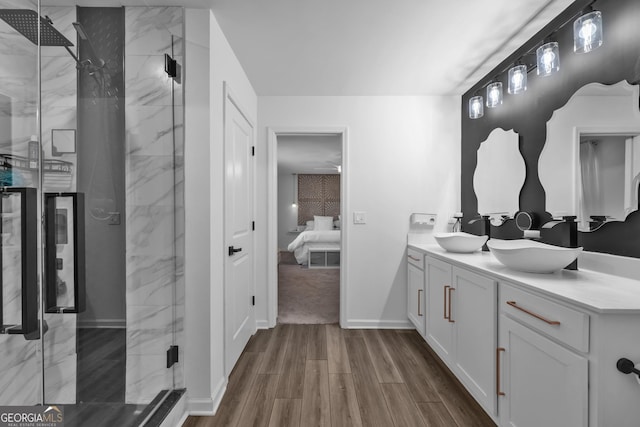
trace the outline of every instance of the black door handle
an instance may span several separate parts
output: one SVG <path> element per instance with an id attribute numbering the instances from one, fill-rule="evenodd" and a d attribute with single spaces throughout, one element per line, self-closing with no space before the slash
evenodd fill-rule
<path id="1" fill-rule="evenodd" d="M 229 256 L 233 256 L 236 253 L 242 251 L 242 248 L 234 248 L 233 246 L 229 246 L 228 251 Z"/>
<path id="2" fill-rule="evenodd" d="M 8 187 L 2 189 L 0 197 L 0 212 L 4 212 L 4 199 L 17 195 L 20 208 L 20 226 L 10 230 L 20 236 L 21 291 L 21 324 L 4 324 L 2 289 L 5 279 L 2 275 L 2 259 L 0 259 L 0 334 L 23 334 L 26 340 L 36 340 L 40 338 L 39 329 L 39 316 L 37 258 L 38 251 L 37 238 L 38 223 L 37 218 L 37 202 L 38 198 L 36 188 Z M 0 242 L 0 253 L 2 249 L 2 242 Z M 2 225 L 0 222 L 0 231 L 2 231 Z"/>
<path id="3" fill-rule="evenodd" d="M 84 193 L 45 193 L 45 270 L 46 274 L 45 279 L 46 288 L 45 297 L 45 313 L 83 313 L 86 308 L 85 231 Z M 62 270 L 62 263 L 57 256 L 57 244 L 73 244 L 73 306 L 58 306 L 58 270 Z M 72 230 L 70 239 L 66 234 L 66 215 L 58 219 L 58 209 L 57 200 L 66 198 L 71 199 Z"/>

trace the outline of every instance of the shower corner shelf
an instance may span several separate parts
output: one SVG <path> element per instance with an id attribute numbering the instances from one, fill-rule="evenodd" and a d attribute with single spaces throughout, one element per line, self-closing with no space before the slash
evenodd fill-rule
<path id="1" fill-rule="evenodd" d="M 65 191 L 71 188 L 72 179 L 73 163 L 67 161 L 55 159 L 47 159 L 45 158 L 42 165 L 43 171 L 45 188 L 50 190 Z M 1 153 L 0 156 L 0 170 L 5 171 L 10 171 L 15 170 L 30 173 L 38 172 L 38 168 L 31 167 L 32 160 L 26 157 L 12 154 Z"/>

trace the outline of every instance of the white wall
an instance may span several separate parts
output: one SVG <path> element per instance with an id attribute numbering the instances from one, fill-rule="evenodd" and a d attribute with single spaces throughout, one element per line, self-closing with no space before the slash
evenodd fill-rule
<path id="1" fill-rule="evenodd" d="M 344 165 L 343 173 L 348 175 L 348 194 L 351 210 L 367 212 L 367 225 L 355 225 L 351 223 L 352 211 L 343 220 L 343 229 L 348 228 L 349 248 L 344 259 L 348 260 L 346 327 L 408 327 L 406 313 L 406 239 L 410 212 L 440 213 L 437 229 L 445 230 L 447 218 L 459 209 L 460 145 L 460 103 L 458 97 L 258 97 L 258 154 L 257 223 L 264 224 L 267 220 L 267 159 L 264 148 L 267 144 L 267 127 L 303 127 L 348 126 L 348 164 Z M 267 322 L 267 287 L 266 280 L 258 282 L 256 292 L 256 318 L 259 324 Z M 266 255 L 267 251 L 266 230 L 259 230 L 256 251 L 258 255 L 257 277 L 267 277 Z"/>
<path id="2" fill-rule="evenodd" d="M 294 179 L 298 179 L 289 173 L 283 175 L 278 175 L 278 249 L 286 250 L 288 246 L 299 234 L 291 233 L 288 231 L 297 227 L 297 207 L 292 206 L 295 188 Z"/>
<path id="3" fill-rule="evenodd" d="M 223 281 L 224 244 L 223 239 L 223 85 L 226 81 L 252 120 L 256 123 L 257 111 L 257 96 L 222 32 L 213 14 L 204 10 L 186 9 L 186 76 L 185 80 L 186 100 L 185 180 L 186 252 L 185 270 L 186 288 L 186 336 L 185 367 L 186 383 L 189 399 L 188 408 L 191 414 L 212 412 L 226 385 L 226 379 L 224 374 Z"/>

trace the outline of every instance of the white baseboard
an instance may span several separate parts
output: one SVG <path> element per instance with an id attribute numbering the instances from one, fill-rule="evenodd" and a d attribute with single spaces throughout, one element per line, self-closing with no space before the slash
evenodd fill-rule
<path id="1" fill-rule="evenodd" d="M 256 323 L 257 329 L 269 329 L 272 327 L 268 324 L 270 323 L 266 320 L 256 320 Z"/>
<path id="2" fill-rule="evenodd" d="M 398 320 L 379 320 L 357 319 L 349 319 L 343 327 L 350 329 L 415 329 L 414 325 L 407 319 L 406 321 Z"/>
<path id="3" fill-rule="evenodd" d="M 212 394 L 213 398 L 213 413 L 215 414 L 218 409 L 222 399 L 226 391 L 228 383 L 228 379 L 226 377 L 222 377 L 214 389 Z"/>
<path id="4" fill-rule="evenodd" d="M 215 415 L 223 397 L 227 387 L 227 378 L 222 378 L 213 391 L 211 398 L 188 398 L 187 409 L 188 415 L 199 416 L 211 416 Z"/>
<path id="5" fill-rule="evenodd" d="M 78 318 L 77 325 L 78 328 L 115 328 L 126 329 L 126 319 L 105 319 L 83 320 L 79 320 Z"/>
<path id="6" fill-rule="evenodd" d="M 199 416 L 211 416 L 215 414 L 214 406 L 214 402 L 212 398 L 204 398 L 198 399 L 192 398 L 188 398 L 187 409 L 188 415 Z"/>

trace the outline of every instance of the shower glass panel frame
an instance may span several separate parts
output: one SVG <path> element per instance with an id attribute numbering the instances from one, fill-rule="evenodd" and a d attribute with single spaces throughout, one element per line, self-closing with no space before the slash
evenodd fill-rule
<path id="1" fill-rule="evenodd" d="M 40 117 L 40 46 L 31 42 L 2 19 L 0 23 L 0 50 L 4 56 L 0 66 L 0 183 L 1 271 L 2 295 L 0 299 L 3 325 L 0 332 L 0 406 L 31 405 L 42 403 L 43 391 L 43 351 L 41 333 L 44 329 L 40 275 L 42 269 L 40 217 L 41 206 Z M 35 0 L 0 0 L 0 12 L 16 9 L 25 11 L 12 17 L 3 12 L 2 16 L 17 25 L 21 20 L 39 16 L 39 3 Z M 39 39 L 40 28 L 36 24 L 35 41 Z"/>

